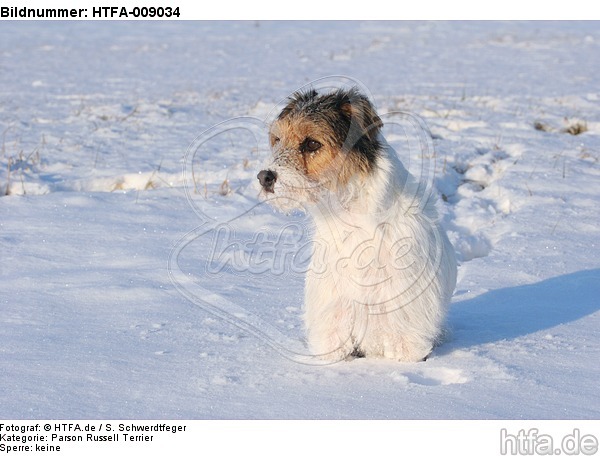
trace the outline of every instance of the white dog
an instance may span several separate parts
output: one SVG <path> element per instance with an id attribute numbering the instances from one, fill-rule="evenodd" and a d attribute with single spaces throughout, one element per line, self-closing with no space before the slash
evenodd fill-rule
<path id="1" fill-rule="evenodd" d="M 435 201 L 404 167 L 380 133 L 382 123 L 369 100 L 355 89 L 340 90 L 320 95 L 314 90 L 294 94 L 271 126 L 270 139 L 273 156 L 269 166 L 258 174 L 262 196 L 280 210 L 303 209 L 310 213 L 314 221 L 314 248 L 305 288 L 305 322 L 309 344 L 315 356 L 332 361 L 357 357 L 385 357 L 408 362 L 425 361 L 440 337 L 446 307 L 456 285 L 456 263 L 452 246 L 439 225 Z"/>

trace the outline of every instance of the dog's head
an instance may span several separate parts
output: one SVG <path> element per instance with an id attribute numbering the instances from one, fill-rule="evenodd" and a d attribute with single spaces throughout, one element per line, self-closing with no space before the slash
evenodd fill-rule
<path id="1" fill-rule="evenodd" d="M 272 160 L 266 168 L 259 172 L 257 177 L 261 185 L 263 195 L 268 197 L 274 205 L 283 209 L 298 208 L 305 203 L 318 202 L 324 192 L 339 193 L 353 180 L 366 178 L 375 165 L 381 147 L 378 136 L 382 123 L 370 101 L 355 89 L 319 94 L 314 90 L 295 93 L 270 127 L 270 143 L 272 151 Z"/>

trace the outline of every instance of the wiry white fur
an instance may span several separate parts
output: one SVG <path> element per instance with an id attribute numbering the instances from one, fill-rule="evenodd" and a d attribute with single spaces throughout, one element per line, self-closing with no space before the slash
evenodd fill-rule
<path id="1" fill-rule="evenodd" d="M 330 360 L 345 359 L 358 350 L 368 357 L 382 357 L 411 362 L 423 360 L 431 351 L 441 331 L 446 305 L 450 299 L 456 283 L 456 263 L 452 246 L 439 224 L 435 201 L 404 167 L 393 150 L 380 135 L 382 150 L 375 167 L 367 177 L 359 173 L 339 191 L 335 193 L 319 190 L 298 172 L 277 159 L 268 167 L 278 174 L 271 202 L 282 209 L 304 206 L 313 217 L 317 250 L 313 254 L 305 286 L 305 322 L 309 344 L 314 355 Z"/>

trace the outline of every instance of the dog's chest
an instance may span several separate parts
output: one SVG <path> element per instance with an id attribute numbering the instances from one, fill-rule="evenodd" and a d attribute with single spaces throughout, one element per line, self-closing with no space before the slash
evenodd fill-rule
<path id="1" fill-rule="evenodd" d="M 364 291 L 373 291 L 389 281 L 400 272 L 409 268 L 413 261 L 413 248 L 410 236 L 403 232 L 402 227 L 388 222 L 377 223 L 357 217 L 350 222 L 333 218 L 315 220 L 314 243 L 315 248 L 312 256 L 313 272 L 320 271 L 318 275 L 324 286 L 326 281 L 334 281 L 337 289 L 354 293 L 358 287 Z"/>

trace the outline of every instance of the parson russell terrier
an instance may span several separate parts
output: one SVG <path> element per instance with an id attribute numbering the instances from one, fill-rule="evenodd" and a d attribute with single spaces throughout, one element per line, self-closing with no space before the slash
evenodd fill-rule
<path id="1" fill-rule="evenodd" d="M 381 134 L 382 122 L 370 101 L 356 89 L 339 90 L 321 94 L 313 90 L 295 93 L 270 127 L 271 156 L 268 165 L 257 175 L 261 188 L 261 197 L 283 212 L 298 209 L 308 212 L 314 221 L 313 244 L 314 248 L 311 266 L 318 260 L 320 267 L 309 267 L 305 284 L 305 323 L 309 345 L 314 356 L 332 361 L 362 357 L 384 357 L 406 362 L 425 361 L 440 338 L 446 309 L 456 284 L 456 262 L 452 245 L 440 227 L 435 198 L 406 169 Z"/>

